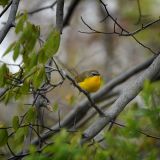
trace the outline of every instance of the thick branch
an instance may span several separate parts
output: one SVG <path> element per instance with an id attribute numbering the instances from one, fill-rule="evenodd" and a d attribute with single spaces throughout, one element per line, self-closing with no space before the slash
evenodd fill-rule
<path id="1" fill-rule="evenodd" d="M 56 16 L 56 27 L 58 31 L 62 32 L 63 24 L 63 14 L 64 4 L 64 0 L 57 0 Z"/>
<path id="2" fill-rule="evenodd" d="M 132 99 L 136 97 L 143 87 L 143 84 L 145 80 L 154 80 L 159 72 L 160 70 L 160 55 L 158 55 L 158 56 L 144 73 L 138 77 L 138 79 L 131 85 L 125 88 L 120 96 L 116 101 L 105 113 L 106 117 L 101 117 L 86 130 L 83 134 L 83 136 L 81 142 L 82 144 L 87 141 L 91 139 L 95 136 L 111 121 L 120 114 L 126 106 Z"/>
<path id="3" fill-rule="evenodd" d="M 93 97 L 94 99 L 98 99 L 98 98 L 103 96 L 103 95 L 107 93 L 116 86 L 122 83 L 128 79 L 129 78 L 141 71 L 147 68 L 153 61 L 157 56 L 153 56 L 153 57 L 141 64 L 136 66 L 121 74 L 112 80 L 107 83 L 100 91 L 101 92 L 97 92 Z"/>
<path id="4" fill-rule="evenodd" d="M 126 80 L 132 76 L 148 67 L 153 61 L 155 57 L 152 57 L 152 58 L 141 64 L 120 75 L 118 76 L 114 79 L 107 83 L 99 92 L 92 96 L 93 100 L 97 101 L 99 99 L 103 96 L 109 93 L 113 88 Z M 63 127 L 70 128 L 74 126 L 74 122 L 75 118 L 77 123 L 87 114 L 90 108 L 89 101 L 86 99 L 74 107 L 73 106 L 73 110 L 70 111 L 62 121 L 61 119 L 61 127 Z M 46 132 L 41 136 L 43 140 L 47 139 L 48 138 L 54 134 L 55 132 L 50 131 L 52 132 Z M 59 130 L 59 124 L 52 126 L 52 129 L 54 130 Z M 36 144 L 38 143 L 37 139 L 36 139 L 31 143 Z"/>
<path id="5" fill-rule="evenodd" d="M 19 3 L 20 0 L 13 0 L 11 6 L 11 8 L 7 22 L 0 31 L 0 45 L 7 34 L 11 27 L 15 26 L 14 22 L 15 23 L 16 14 L 18 9 Z"/>

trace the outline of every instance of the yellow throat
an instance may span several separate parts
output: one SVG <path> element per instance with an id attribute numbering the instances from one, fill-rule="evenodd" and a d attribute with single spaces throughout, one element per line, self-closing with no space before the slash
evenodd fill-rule
<path id="1" fill-rule="evenodd" d="M 100 88 L 101 84 L 101 77 L 99 73 L 97 72 L 99 71 L 92 70 L 90 71 L 86 71 L 82 73 L 75 78 L 79 86 L 86 91 L 90 93 L 95 92 Z"/>

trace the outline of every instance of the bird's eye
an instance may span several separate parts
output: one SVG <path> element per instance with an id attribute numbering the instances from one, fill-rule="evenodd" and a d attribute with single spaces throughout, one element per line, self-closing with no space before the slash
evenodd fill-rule
<path id="1" fill-rule="evenodd" d="M 97 74 L 93 72 L 92 71 L 92 75 L 95 76 Z"/>
<path id="2" fill-rule="evenodd" d="M 91 72 L 92 77 L 93 76 L 96 76 L 100 74 L 97 72 Z"/>

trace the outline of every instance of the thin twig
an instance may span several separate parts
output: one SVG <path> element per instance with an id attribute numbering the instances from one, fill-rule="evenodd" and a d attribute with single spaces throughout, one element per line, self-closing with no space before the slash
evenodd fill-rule
<path id="1" fill-rule="evenodd" d="M 140 0 L 137 0 L 138 11 L 139 13 L 138 19 L 136 24 L 139 24 L 141 21 L 142 15 L 141 11 Z"/>
<path id="2" fill-rule="evenodd" d="M 160 140 L 160 137 L 149 134 L 141 130 L 134 130 L 140 133 L 141 134 L 146 135 L 144 136 L 148 137 Z M 121 124 L 115 121 L 112 121 L 110 122 L 118 126 L 125 128 L 127 128 L 127 126 L 123 124 Z"/>
<path id="3" fill-rule="evenodd" d="M 29 11 L 28 14 L 31 15 L 32 15 L 39 12 L 43 11 L 47 9 L 54 9 L 52 8 L 56 5 L 57 1 L 54 2 L 50 5 L 36 9 L 32 11 Z"/>
<path id="4" fill-rule="evenodd" d="M 16 156 L 14 152 L 12 150 L 8 142 L 7 141 L 7 146 L 9 150 L 12 155 L 12 156 Z"/>
<path id="5" fill-rule="evenodd" d="M 132 32 L 127 31 L 127 30 L 120 25 L 117 20 L 117 18 L 114 18 L 109 12 L 107 8 L 107 5 L 101 0 L 99 0 L 102 5 L 103 6 L 105 10 L 107 15 L 106 14 L 105 19 L 108 18 L 110 18 L 114 23 L 114 30 L 111 32 L 100 31 L 95 29 L 85 22 L 83 18 L 81 18 L 83 23 L 91 30 L 87 32 L 85 31 L 78 31 L 81 33 L 91 34 L 95 33 L 100 34 L 108 34 L 110 35 L 115 34 L 121 36 L 130 36 L 139 44 L 143 47 L 148 50 L 152 53 L 155 54 L 159 54 L 157 53 L 151 48 L 147 46 L 138 40 L 135 36 L 137 33 L 141 32 L 141 31 L 146 29 L 154 24 L 158 23 L 160 22 L 160 18 L 158 18 L 158 19 L 151 22 L 145 25 L 142 25 L 142 27 Z M 116 31 L 116 27 L 117 27 L 121 30 L 120 31 Z"/>
<path id="6" fill-rule="evenodd" d="M 75 81 L 75 80 L 68 75 L 66 75 L 66 78 L 71 81 L 74 86 L 87 97 L 89 101 L 91 106 L 94 108 L 95 108 L 95 109 L 99 114 L 101 116 L 105 116 L 105 115 L 98 107 L 92 99 L 89 94 L 89 93 L 82 89 Z"/>

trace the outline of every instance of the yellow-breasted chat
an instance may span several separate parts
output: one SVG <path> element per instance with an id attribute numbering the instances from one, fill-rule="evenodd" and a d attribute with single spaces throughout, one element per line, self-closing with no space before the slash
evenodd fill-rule
<path id="1" fill-rule="evenodd" d="M 85 71 L 81 73 L 77 76 L 75 78 L 76 81 L 81 88 L 86 91 L 90 93 L 95 92 L 100 88 L 101 84 L 101 76 L 99 72 L 95 70 L 87 70 L 89 71 Z"/>

